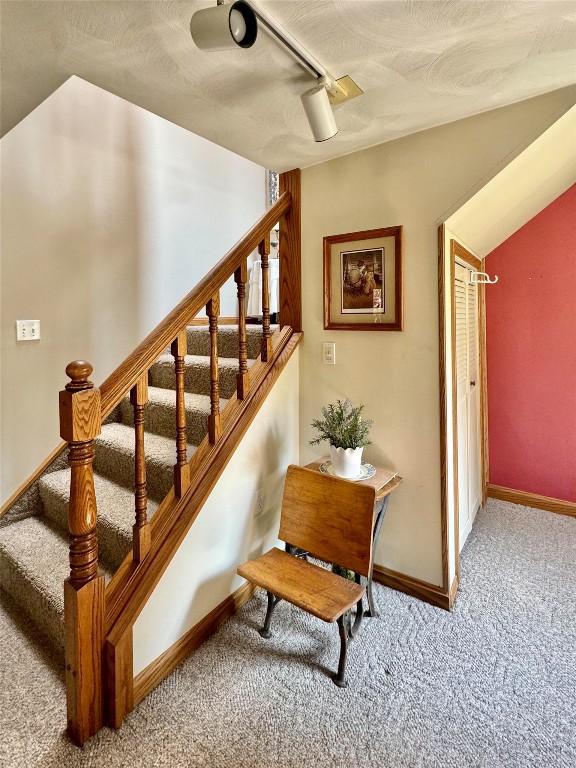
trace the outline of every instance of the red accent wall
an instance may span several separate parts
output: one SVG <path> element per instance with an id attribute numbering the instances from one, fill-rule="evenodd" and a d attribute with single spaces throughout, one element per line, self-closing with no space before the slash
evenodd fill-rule
<path id="1" fill-rule="evenodd" d="M 490 275 L 498 274 L 499 283 L 486 287 L 487 352 L 490 482 L 508 488 L 535 493 L 568 501 L 576 501 L 576 185 L 574 185 L 486 257 L 486 268 Z"/>

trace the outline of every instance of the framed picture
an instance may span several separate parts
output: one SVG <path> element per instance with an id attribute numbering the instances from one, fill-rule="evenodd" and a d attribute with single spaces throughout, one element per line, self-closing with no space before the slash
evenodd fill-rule
<path id="1" fill-rule="evenodd" d="M 402 330 L 402 267 L 401 238 L 402 226 L 329 236 L 324 238 L 324 328 L 336 330 Z"/>

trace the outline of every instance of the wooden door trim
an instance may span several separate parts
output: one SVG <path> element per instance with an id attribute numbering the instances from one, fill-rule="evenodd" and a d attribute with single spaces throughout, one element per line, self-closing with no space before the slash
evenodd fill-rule
<path id="1" fill-rule="evenodd" d="M 454 503 L 454 549 L 456 576 L 460 582 L 459 545 L 459 502 L 458 457 L 457 401 L 456 327 L 455 288 L 454 284 L 456 259 L 460 260 L 478 271 L 483 271 L 484 262 L 466 249 L 463 245 L 453 238 L 450 239 L 450 279 L 451 323 L 452 335 L 451 339 L 452 369 L 453 441 L 452 439 L 454 481 L 453 485 Z M 482 504 L 485 503 L 487 491 L 488 445 L 487 423 L 486 368 L 485 298 L 485 288 L 480 285 L 478 307 L 479 329 L 478 341 L 479 345 L 479 365 L 480 393 L 479 403 L 480 413 L 480 432 L 481 494 Z M 445 434 L 444 437 L 444 456 L 442 460 L 446 461 Z"/>
<path id="2" fill-rule="evenodd" d="M 477 257 L 466 249 L 463 245 L 456 240 L 452 238 L 450 242 L 451 249 L 451 256 L 454 260 L 458 258 L 470 266 L 478 271 L 482 271 L 482 260 Z"/>
<path id="3" fill-rule="evenodd" d="M 450 286 L 446 286 L 445 273 L 445 227 L 442 223 L 438 229 L 438 278 L 439 300 L 439 382 L 440 404 L 440 464 L 441 486 L 441 521 L 443 584 L 444 590 L 448 590 L 449 582 L 449 554 L 450 550 L 448 508 L 449 493 L 452 489 L 454 506 L 454 555 L 456 582 L 460 581 L 459 545 L 458 450 L 456 372 L 456 338 L 455 290 L 454 283 L 456 258 L 477 270 L 484 271 L 484 261 L 477 258 L 455 239 L 450 240 L 449 274 Z M 480 395 L 481 465 L 482 502 L 484 505 L 487 495 L 488 467 L 487 375 L 486 357 L 485 300 L 485 288 L 481 286 L 479 292 L 479 359 L 481 388 Z M 447 339 L 446 311 L 448 298 L 450 302 L 452 399 L 452 417 L 453 482 L 451 490 L 448 483 L 447 444 L 447 427 L 450 416 L 448 412 L 446 343 Z"/>
<path id="4" fill-rule="evenodd" d="M 442 567 L 442 585 L 444 593 L 448 589 L 449 575 L 449 554 L 450 544 L 448 520 L 448 472 L 446 439 L 447 431 L 448 409 L 446 385 L 446 357 L 445 353 L 446 335 L 445 320 L 446 298 L 444 251 L 445 228 L 443 223 L 438 229 L 438 278 L 439 300 L 439 382 L 440 404 L 440 441 L 441 515 Z"/>

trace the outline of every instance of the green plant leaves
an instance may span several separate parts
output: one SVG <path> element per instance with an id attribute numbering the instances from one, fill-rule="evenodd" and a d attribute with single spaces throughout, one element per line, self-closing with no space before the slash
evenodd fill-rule
<path id="1" fill-rule="evenodd" d="M 310 441 L 310 444 L 318 444 L 326 440 L 332 445 L 345 449 L 363 447 L 370 444 L 368 437 L 373 422 L 362 418 L 362 413 L 365 405 L 355 406 L 348 399 L 344 401 L 339 400 L 321 408 L 322 419 L 316 419 L 312 421 L 311 425 L 318 433 L 316 438 Z"/>

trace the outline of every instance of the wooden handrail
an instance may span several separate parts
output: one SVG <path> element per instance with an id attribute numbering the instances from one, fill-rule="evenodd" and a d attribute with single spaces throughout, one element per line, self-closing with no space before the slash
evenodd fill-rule
<path id="1" fill-rule="evenodd" d="M 148 370 L 156 360 L 178 335 L 198 314 L 249 254 L 254 251 L 278 221 L 291 208 L 291 193 L 287 191 L 282 193 L 278 200 L 232 248 L 202 280 L 187 294 L 175 308 L 144 340 L 100 386 L 102 419 L 105 419 L 124 396 Z"/>

